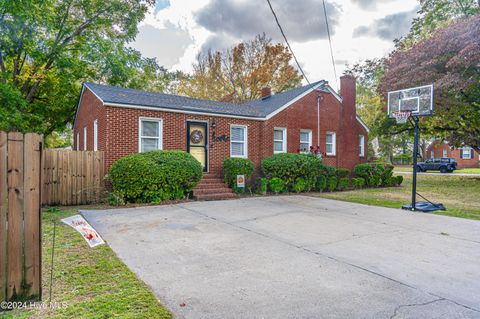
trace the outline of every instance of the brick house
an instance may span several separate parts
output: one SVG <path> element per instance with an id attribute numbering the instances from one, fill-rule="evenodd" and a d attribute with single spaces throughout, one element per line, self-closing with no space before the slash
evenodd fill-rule
<path id="1" fill-rule="evenodd" d="M 271 94 L 269 89 L 262 90 L 262 98 L 242 104 L 227 103 L 166 94 L 154 93 L 90 83 L 84 83 L 79 101 L 74 126 L 74 148 L 78 150 L 104 150 L 106 172 L 115 160 L 132 153 L 155 149 L 182 150 L 189 152 L 200 161 L 209 175 L 221 175 L 223 160 L 230 156 L 249 158 L 259 168 L 261 160 L 275 153 L 287 152 L 296 153 L 301 149 L 319 145 L 324 157 L 324 162 L 335 167 L 351 168 L 367 159 L 368 128 L 356 114 L 356 82 L 352 76 L 342 76 L 341 81 L 341 95 L 337 94 L 324 80 L 281 93 Z"/>
<path id="2" fill-rule="evenodd" d="M 448 157 L 456 159 L 458 169 L 459 168 L 476 168 L 480 167 L 480 154 L 470 147 L 466 146 L 459 148 L 455 148 L 451 147 L 448 143 L 437 139 L 432 142 L 427 148 L 427 157 L 432 158 Z"/>

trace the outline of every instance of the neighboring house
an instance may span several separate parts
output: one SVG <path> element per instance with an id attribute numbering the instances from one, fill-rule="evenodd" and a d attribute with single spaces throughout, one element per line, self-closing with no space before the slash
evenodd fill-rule
<path id="1" fill-rule="evenodd" d="M 356 114 L 355 104 L 356 88 L 355 78 L 345 75 L 341 80 L 341 95 L 337 94 L 324 80 L 298 88 L 272 95 L 269 88 L 262 90 L 262 98 L 242 104 L 227 103 L 166 94 L 154 93 L 90 83 L 83 84 L 74 125 L 74 145 L 76 150 L 101 150 L 105 152 L 105 166 L 106 172 L 115 160 L 132 153 L 157 149 L 172 150 L 183 150 L 189 152 L 202 163 L 206 172 L 221 175 L 223 160 L 228 157 L 250 158 L 258 169 L 262 160 L 275 153 L 297 153 L 299 149 L 320 146 L 326 164 L 352 169 L 356 164 L 367 160 L 368 128 Z"/>
<path id="2" fill-rule="evenodd" d="M 448 157 L 453 158 L 457 161 L 457 168 L 476 168 L 480 167 L 480 155 L 473 148 L 466 146 L 459 148 L 452 148 L 447 142 L 443 142 L 440 140 L 435 140 L 427 147 L 427 157 L 432 158 Z"/>

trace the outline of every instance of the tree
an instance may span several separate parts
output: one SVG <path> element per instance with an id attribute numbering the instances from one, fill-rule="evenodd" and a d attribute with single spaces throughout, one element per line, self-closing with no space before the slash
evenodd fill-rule
<path id="1" fill-rule="evenodd" d="M 302 77 L 296 69 L 290 64 L 292 57 L 287 47 L 279 43 L 274 44 L 264 35 L 258 35 L 254 40 L 240 43 L 231 49 L 222 52 L 218 51 L 210 51 L 206 54 L 198 56 L 193 73 L 182 79 L 178 89 L 180 93 L 193 97 L 236 102 L 242 102 L 258 98 L 262 87 L 271 87 L 273 91 L 279 92 L 300 86 Z"/>
<path id="2" fill-rule="evenodd" d="M 16 1 L 0 0 L 0 102 L 2 106 L 0 113 L 0 129 L 5 130 L 31 131 L 48 134 L 56 130 L 63 131 L 67 124 L 73 119 L 82 81 L 93 81 L 133 87 L 143 87 L 147 85 L 156 90 L 163 90 L 168 79 L 165 70 L 160 68 L 154 60 L 142 58 L 138 52 L 125 46 L 136 37 L 138 23 L 142 20 L 148 8 L 154 4 L 154 0 L 20 0 Z"/>
<path id="3" fill-rule="evenodd" d="M 434 134 L 438 133 L 442 134 L 453 144 L 457 146 L 465 144 L 480 150 L 480 15 L 467 18 L 459 19 L 434 31 L 430 37 L 405 50 L 396 50 L 388 59 L 385 64 L 385 74 L 380 82 L 379 91 L 385 98 L 388 91 L 433 83 L 435 87 L 435 116 L 422 119 L 422 127 L 428 133 Z"/>

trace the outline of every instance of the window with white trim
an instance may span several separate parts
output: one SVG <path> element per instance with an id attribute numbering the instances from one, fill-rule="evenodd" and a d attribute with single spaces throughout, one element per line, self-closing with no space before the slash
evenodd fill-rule
<path id="1" fill-rule="evenodd" d="M 87 149 L 87 127 L 84 127 L 83 140 L 83 150 L 86 151 Z"/>
<path id="2" fill-rule="evenodd" d="M 94 141 L 93 150 L 96 151 L 98 150 L 98 121 L 96 120 L 94 120 L 93 127 L 93 135 Z"/>
<path id="3" fill-rule="evenodd" d="M 326 135 L 326 154 L 328 155 L 335 156 L 336 154 L 336 133 L 334 132 L 327 132 Z"/>
<path id="4" fill-rule="evenodd" d="M 299 148 L 301 153 L 308 153 L 310 150 L 311 145 L 312 147 L 312 131 L 310 130 L 303 129 L 301 130 L 300 131 L 300 146 Z"/>
<path id="5" fill-rule="evenodd" d="M 461 152 L 461 158 L 464 159 L 472 159 L 473 157 L 473 152 L 472 148 L 468 147 L 462 147 Z"/>
<path id="6" fill-rule="evenodd" d="M 239 125 L 231 125 L 230 140 L 230 157 L 238 157 L 247 158 L 247 146 L 248 142 L 247 131 L 247 127 Z"/>
<path id="7" fill-rule="evenodd" d="M 443 153 L 442 154 L 444 158 L 448 157 L 448 154 L 446 149 L 443 149 Z"/>
<path id="8" fill-rule="evenodd" d="M 431 154 L 431 155 L 432 160 L 435 156 L 434 157 L 434 152 L 432 149 Z"/>
<path id="9" fill-rule="evenodd" d="M 287 151 L 287 147 L 286 132 L 287 134 L 286 128 L 274 128 L 274 153 L 284 153 Z"/>
<path id="10" fill-rule="evenodd" d="M 360 157 L 364 157 L 365 155 L 365 136 L 363 135 L 359 135 L 359 155 Z"/>
<path id="11" fill-rule="evenodd" d="M 162 125 L 163 121 L 160 119 L 140 118 L 139 123 L 139 152 L 144 152 L 154 150 L 160 150 L 163 148 L 162 141 L 162 134 L 163 136 Z"/>
<path id="12" fill-rule="evenodd" d="M 79 151 L 80 149 L 80 135 L 78 131 L 77 130 L 76 139 L 76 150 Z"/>

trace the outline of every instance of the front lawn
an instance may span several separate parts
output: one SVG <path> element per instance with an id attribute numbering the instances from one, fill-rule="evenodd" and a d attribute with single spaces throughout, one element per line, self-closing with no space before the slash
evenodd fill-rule
<path id="1" fill-rule="evenodd" d="M 444 204 L 447 209 L 445 212 L 436 212 L 436 214 L 441 214 L 458 217 L 474 219 L 480 219 L 480 177 L 429 175 L 423 174 L 418 176 L 417 181 L 417 192 L 433 202 L 439 202 Z M 333 199 L 394 208 L 400 208 L 402 205 L 410 203 L 411 199 L 412 175 L 404 175 L 403 185 L 399 187 L 365 189 L 341 192 L 327 193 L 321 193 L 317 196 Z M 423 199 L 417 196 L 417 201 L 423 201 Z"/>
<path id="2" fill-rule="evenodd" d="M 159 302 L 147 286 L 142 282 L 119 260 L 111 249 L 106 245 L 90 248 L 81 235 L 61 222 L 61 218 L 76 214 L 76 210 L 71 209 L 63 211 L 52 209 L 43 213 L 42 223 L 43 237 L 43 270 L 43 301 L 48 302 L 50 279 L 51 255 L 53 228 L 53 220 L 57 222 L 56 233 L 56 242 L 54 264 L 54 280 L 52 292 L 52 302 L 66 303 L 66 309 L 32 309 L 21 311 L 17 310 L 0 314 L 4 318 L 130 318 L 134 319 L 139 318 L 171 318 L 170 314 Z"/>

